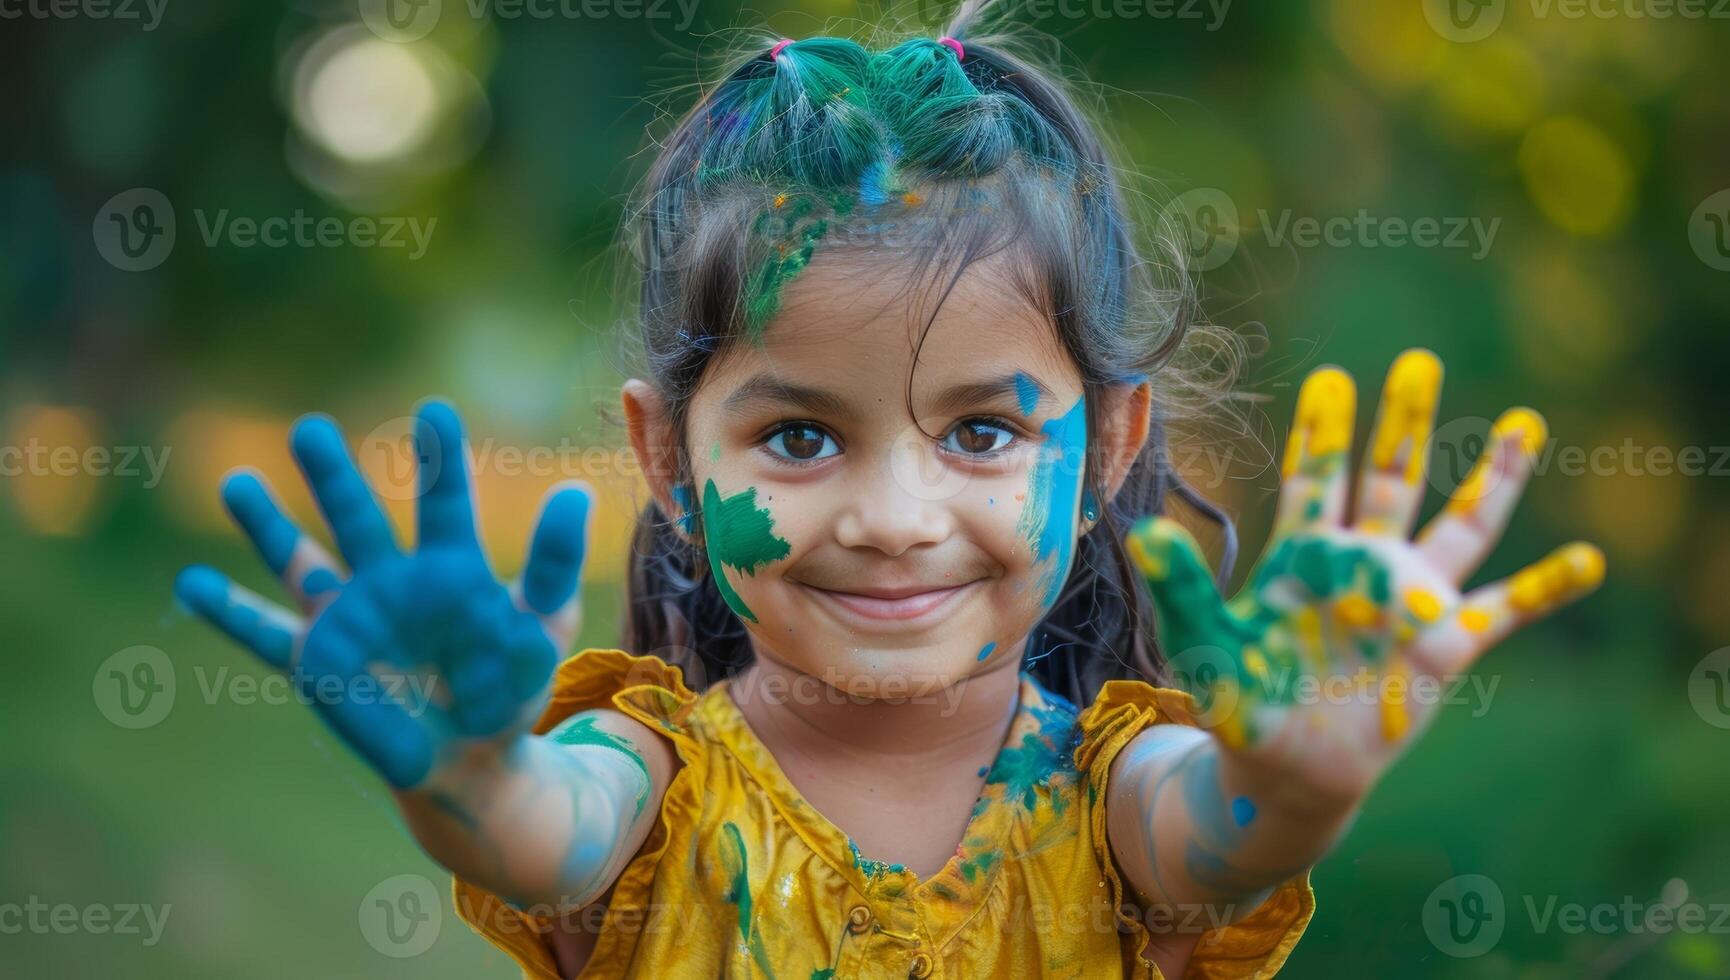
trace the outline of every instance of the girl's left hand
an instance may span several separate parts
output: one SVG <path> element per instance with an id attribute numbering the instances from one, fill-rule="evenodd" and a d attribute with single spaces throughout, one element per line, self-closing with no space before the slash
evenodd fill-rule
<path id="1" fill-rule="evenodd" d="M 1604 557 L 1592 544 L 1574 542 L 1507 578 L 1464 592 L 1460 589 L 1501 536 L 1547 435 L 1543 419 L 1530 409 L 1512 408 L 1496 420 L 1486 449 L 1439 515 L 1412 541 L 1408 536 L 1422 500 L 1426 462 L 1443 367 L 1429 350 L 1403 352 L 1390 371 L 1358 486 L 1355 516 L 1346 517 L 1347 476 L 1355 413 L 1355 383 L 1340 368 L 1318 368 L 1302 385 L 1283 467 L 1283 485 L 1274 532 L 1266 553 L 1239 596 L 1224 602 L 1194 538 L 1167 518 L 1146 518 L 1133 528 L 1126 542 L 1152 593 L 1165 657 L 1204 710 L 1199 719 L 1234 756 L 1271 771 L 1310 795 L 1344 801 L 1358 801 L 1431 719 L 1451 680 L 1512 631 L 1595 589 L 1604 576 Z"/>

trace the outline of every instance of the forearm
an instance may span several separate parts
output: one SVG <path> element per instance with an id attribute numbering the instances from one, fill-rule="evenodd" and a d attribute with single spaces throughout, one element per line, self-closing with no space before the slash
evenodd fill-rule
<path id="1" fill-rule="evenodd" d="M 1357 800 L 1325 799 L 1294 789 L 1291 782 L 1226 750 L 1208 734 L 1179 726 L 1161 726 L 1138 737 L 1120 758 L 1130 776 L 1120 787 L 1130 797 L 1108 812 L 1113 847 L 1130 878 L 1150 904 L 1167 906 L 1176 911 L 1207 908 L 1210 921 L 1222 924 L 1248 916 L 1275 887 L 1316 863 L 1343 833 L 1357 812 Z"/>
<path id="2" fill-rule="evenodd" d="M 408 826 L 426 852 L 454 874 L 527 910 L 547 915 L 585 905 L 603 893 L 640 842 L 641 833 L 632 833 L 650 790 L 644 768 L 610 747 L 563 745 L 543 736 L 523 736 L 498 752 L 478 752 L 443 769 L 423 788 L 395 794 Z"/>

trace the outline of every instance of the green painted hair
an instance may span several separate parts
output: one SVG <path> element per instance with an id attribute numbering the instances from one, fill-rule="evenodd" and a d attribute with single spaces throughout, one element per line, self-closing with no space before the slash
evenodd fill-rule
<path id="1" fill-rule="evenodd" d="M 668 133 L 627 217 L 626 239 L 640 277 L 641 367 L 663 398 L 681 441 L 690 401 L 712 357 L 734 343 L 757 343 L 777 313 L 786 287 L 823 251 L 945 295 L 971 263 L 1002 252 L 1012 258 L 1009 288 L 1048 313 L 1085 383 L 1088 431 L 1098 432 L 1103 388 L 1157 376 L 1154 432 L 1122 487 L 1079 543 L 1069 579 L 1030 640 L 1027 667 L 1052 692 L 1086 704 L 1108 678 L 1166 679 L 1144 586 L 1123 550 L 1121 536 L 1140 515 L 1163 512 L 1168 494 L 1179 495 L 1225 528 L 1224 581 L 1235 558 L 1235 531 L 1225 515 L 1183 483 L 1166 458 L 1165 421 L 1178 411 L 1217 403 L 1230 384 L 1240 352 L 1233 336 L 1191 323 L 1194 295 L 1176 236 L 1156 227 L 1143 254 L 1111 153 L 1066 81 L 1021 52 L 1027 32 L 982 29 L 987 3 L 967 0 L 942 35 L 962 41 L 965 56 L 933 37 L 915 37 L 875 50 L 841 37 L 812 37 L 777 46 L 771 41 L 736 61 Z M 743 627 L 720 596 L 701 550 L 701 514 L 667 516 L 651 503 L 640 517 L 630 579 L 629 644 L 681 664 L 697 686 L 749 665 L 753 653 Z M 1091 452 L 1084 481 L 1097 500 L 1105 500 Z M 689 451 L 680 451 L 679 481 L 690 483 Z M 1184 344 L 1199 328 L 1213 343 Z M 690 530 L 695 546 L 674 531 Z"/>

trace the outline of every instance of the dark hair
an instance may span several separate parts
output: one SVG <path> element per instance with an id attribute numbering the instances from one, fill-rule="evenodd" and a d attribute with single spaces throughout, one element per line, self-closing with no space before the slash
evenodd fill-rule
<path id="1" fill-rule="evenodd" d="M 1223 583 L 1236 560 L 1233 522 L 1181 480 L 1166 455 L 1167 422 L 1182 410 L 1212 403 L 1230 386 L 1241 350 L 1234 335 L 1192 322 L 1195 294 L 1175 238 L 1156 226 L 1156 262 L 1143 258 L 1111 152 L 1062 80 L 1014 50 L 1018 38 L 976 29 L 985 5 L 968 0 L 944 34 L 962 43 L 965 56 L 932 38 L 913 38 L 875 53 L 848 39 L 817 37 L 761 49 L 737 62 L 672 129 L 633 201 L 624 231 L 640 281 L 641 365 L 664 399 L 679 445 L 677 480 L 692 482 L 684 439 L 687 408 L 710 360 L 730 344 L 754 338 L 778 307 L 781 286 L 802 271 L 816 248 L 846 250 L 872 241 L 915 211 L 945 215 L 940 227 L 927 222 L 892 250 L 916 283 L 932 282 L 946 293 L 973 262 L 1005 250 L 1015 258 L 1014 287 L 1048 312 L 1084 380 L 1088 432 L 1098 432 L 1105 386 L 1157 377 L 1152 433 L 1118 493 L 1108 500 L 1100 489 L 1097 454 L 1088 452 L 1084 485 L 1102 505 L 1097 524 L 1079 540 L 1073 565 L 1054 605 L 1030 634 L 1024 668 L 1052 692 L 1083 706 L 1113 677 L 1167 683 L 1145 587 L 1124 551 L 1122 537 L 1134 519 L 1164 512 L 1170 496 L 1180 497 L 1224 529 Z M 682 666 L 696 688 L 750 664 L 752 652 L 744 626 L 722 598 L 704 554 L 674 531 L 673 520 L 651 501 L 639 516 L 630 565 L 626 644 Z M 700 538 L 699 512 L 686 525 Z M 1185 345 L 1198 332 L 1214 342 Z"/>

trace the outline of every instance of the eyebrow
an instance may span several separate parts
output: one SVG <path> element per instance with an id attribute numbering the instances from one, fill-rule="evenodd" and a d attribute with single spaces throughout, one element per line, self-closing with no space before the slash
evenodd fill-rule
<path id="1" fill-rule="evenodd" d="M 747 412 L 753 402 L 792 405 L 813 414 L 851 419 L 853 413 L 846 401 L 838 396 L 822 389 L 789 383 L 768 374 L 758 374 L 748 380 L 729 395 L 723 407 L 729 414 L 740 415 Z"/>
<path id="2" fill-rule="evenodd" d="M 758 374 L 745 382 L 728 396 L 722 408 L 730 414 L 744 414 L 756 402 L 791 405 L 813 414 L 839 418 L 853 418 L 854 412 L 845 399 L 823 389 L 790 383 L 768 374 Z M 1017 372 L 992 379 L 958 384 L 945 389 L 932 399 L 930 409 L 937 414 L 956 414 L 968 408 L 1000 400 L 1019 404 L 1022 385 L 1031 384 L 1041 400 L 1052 398 L 1052 393 L 1046 385 L 1025 372 Z"/>
<path id="3" fill-rule="evenodd" d="M 985 381 L 959 384 L 951 387 L 938 394 L 932 401 L 932 409 L 939 414 L 955 414 L 967 408 L 1004 399 L 1019 406 L 1022 386 L 1030 384 L 1037 392 L 1039 401 L 1053 397 L 1050 389 L 1037 379 L 1025 372 L 1017 372 Z"/>

